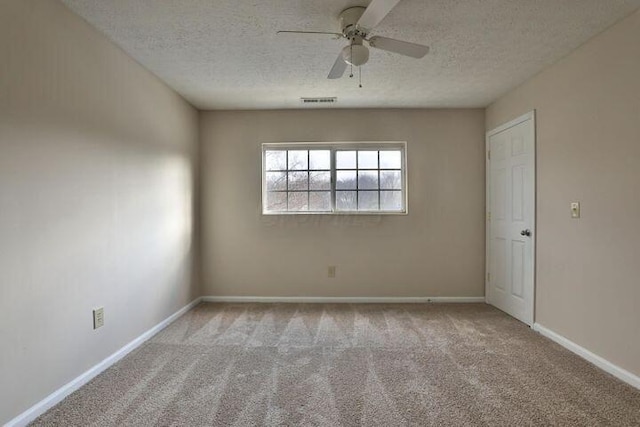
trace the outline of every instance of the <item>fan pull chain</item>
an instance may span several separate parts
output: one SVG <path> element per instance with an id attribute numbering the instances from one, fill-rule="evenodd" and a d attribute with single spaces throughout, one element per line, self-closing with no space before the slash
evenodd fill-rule
<path id="1" fill-rule="evenodd" d="M 352 51 L 353 45 L 353 41 L 350 45 L 350 59 L 352 62 L 353 55 Z M 354 64 L 350 63 L 350 78 L 353 78 L 353 65 Z"/>
<path id="2" fill-rule="evenodd" d="M 362 73 L 361 69 L 362 71 L 361 65 L 359 68 L 358 66 L 359 74 L 359 88 L 362 88 Z"/>

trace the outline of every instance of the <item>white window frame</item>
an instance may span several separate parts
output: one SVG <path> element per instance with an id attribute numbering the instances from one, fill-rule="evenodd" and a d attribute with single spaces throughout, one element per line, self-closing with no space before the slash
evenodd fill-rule
<path id="1" fill-rule="evenodd" d="M 262 169 L 261 178 L 262 182 L 261 203 L 261 209 L 262 215 L 408 215 L 407 145 L 407 141 L 346 141 L 344 142 L 292 142 L 262 143 Z M 402 198 L 404 209 L 400 211 L 389 211 L 377 210 L 373 211 L 357 210 L 350 211 L 344 210 L 336 210 L 336 151 L 369 150 L 401 150 L 401 162 Z M 267 192 L 266 183 L 266 151 L 271 150 L 320 150 L 322 149 L 331 151 L 330 171 L 331 175 L 331 211 L 266 211 L 266 205 Z"/>

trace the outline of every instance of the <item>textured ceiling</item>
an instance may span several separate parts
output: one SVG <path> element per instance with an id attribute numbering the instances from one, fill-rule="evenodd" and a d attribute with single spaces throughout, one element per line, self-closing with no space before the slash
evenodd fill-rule
<path id="1" fill-rule="evenodd" d="M 343 9 L 356 5 L 367 6 L 368 0 L 180 0 L 63 0 L 70 8 L 104 33 L 133 57 L 161 78 L 199 109 L 217 109 L 300 108 L 300 97 L 338 96 L 337 107 L 484 107 L 510 89 L 570 52 L 590 38 L 640 7 L 640 0 L 402 0 L 372 33 L 431 46 L 431 53 L 422 59 L 414 59 L 372 49 L 370 61 L 362 68 L 363 88 L 358 88 L 356 79 L 327 80 L 326 76 L 345 41 L 321 35 L 276 35 L 276 30 L 291 29 L 339 31 L 337 17 Z"/>

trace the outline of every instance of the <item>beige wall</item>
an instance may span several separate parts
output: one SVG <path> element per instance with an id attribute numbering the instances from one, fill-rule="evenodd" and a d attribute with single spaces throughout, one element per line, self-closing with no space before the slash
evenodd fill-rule
<path id="1" fill-rule="evenodd" d="M 0 213 L 0 423 L 5 422 L 88 369 L 199 295 L 195 248 L 196 174 L 202 178 L 204 295 L 297 296 L 484 296 L 484 144 L 485 116 L 483 110 L 333 110 L 200 113 L 202 171 L 196 171 L 198 115 L 186 102 L 55 0 L 1 0 L 0 11 Z M 538 251 L 536 321 L 634 373 L 640 374 L 640 338 L 638 334 L 640 293 L 637 243 L 639 239 L 640 125 L 640 14 L 635 14 L 489 107 L 485 123 L 489 129 L 535 108 L 538 113 Z M 407 140 L 409 157 L 409 216 L 262 216 L 260 212 L 260 142 Z M 92 331 L 91 308 L 105 306 L 106 327 Z M 569 220 L 569 201 L 582 201 L 583 219 Z M 336 279 L 326 278 L 328 264 L 338 266 Z"/>
<path id="2" fill-rule="evenodd" d="M 492 128 L 535 108 L 537 112 L 537 191 L 537 286 L 536 321 L 593 352 L 640 376 L 640 253 L 638 249 L 640 232 L 640 11 L 633 15 L 592 40 L 575 52 L 494 103 L 487 109 L 487 129 Z M 581 220 L 570 220 L 570 201 L 581 201 L 582 215 Z"/>
<path id="3" fill-rule="evenodd" d="M 192 300 L 198 293 L 192 275 L 193 154 L 197 144 L 197 112 L 167 87 L 55 0 L 3 0 L 0 4 L 0 215 L 0 424 L 6 422 L 97 363 Z M 100 330 L 92 331 L 92 308 L 104 305 L 106 324 Z"/>
<path id="4" fill-rule="evenodd" d="M 483 296 L 484 254 L 484 110 L 310 110 L 306 111 L 221 112 L 201 113 L 202 169 L 203 281 L 205 295 L 243 296 Z M 408 142 L 408 161 L 409 215 L 405 216 L 261 216 L 261 143 L 289 141 L 355 141 L 399 140 Z M 327 279 L 328 265 L 337 265 L 337 278 Z"/>

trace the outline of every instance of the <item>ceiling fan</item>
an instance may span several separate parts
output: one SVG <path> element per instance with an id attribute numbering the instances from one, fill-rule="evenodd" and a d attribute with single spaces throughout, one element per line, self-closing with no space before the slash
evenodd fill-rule
<path id="1" fill-rule="evenodd" d="M 342 49 L 328 75 L 328 79 L 336 79 L 342 77 L 348 65 L 359 67 L 367 62 L 369 58 L 369 50 L 363 42 L 367 42 L 370 47 L 404 55 L 415 58 L 423 58 L 429 51 L 429 47 L 423 45 L 377 36 L 370 37 L 370 33 L 401 0 L 372 0 L 368 7 L 350 7 L 341 12 L 338 19 L 343 32 L 305 31 L 290 30 L 278 31 L 278 33 L 315 34 L 327 34 L 349 40 L 349 44 Z"/>

